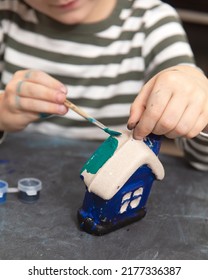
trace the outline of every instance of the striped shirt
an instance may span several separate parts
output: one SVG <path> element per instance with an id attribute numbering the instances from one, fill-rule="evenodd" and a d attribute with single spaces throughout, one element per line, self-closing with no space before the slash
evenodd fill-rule
<path id="1" fill-rule="evenodd" d="M 32 68 L 44 71 L 56 78 L 66 85 L 68 89 L 68 98 L 92 116 L 102 122 L 107 126 L 115 130 L 125 129 L 129 114 L 130 106 L 144 83 L 161 70 L 181 63 L 193 64 L 193 55 L 180 21 L 176 12 L 172 7 L 158 0 L 118 0 L 115 9 L 108 18 L 95 24 L 83 24 L 71 26 L 60 23 L 36 11 L 20 0 L 0 0 L 0 90 L 4 88 L 17 70 Z M 28 126 L 27 131 L 37 131 L 53 135 L 60 135 L 71 138 L 100 139 L 106 138 L 106 134 L 86 121 L 70 110 L 64 117 L 54 116 L 34 123 Z"/>
<path id="2" fill-rule="evenodd" d="M 184 154 L 185 158 L 190 165 L 195 168 L 202 171 L 208 171 L 208 133 L 207 135 L 203 133 L 192 139 L 180 138 L 177 139 L 176 142 L 180 148 L 184 151 Z"/>
<path id="3" fill-rule="evenodd" d="M 65 25 L 35 11 L 22 1 L 14 0 L 2 0 L 0 7 L 0 36 L 1 46 L 0 50 L 2 59 L 0 67 L 1 75 L 1 85 L 3 89 L 15 72 L 20 69 L 35 68 L 46 72 L 64 83 L 68 88 L 68 97 L 74 103 L 86 111 L 92 116 L 114 130 L 125 128 L 129 114 L 130 106 L 138 93 L 143 83 L 159 71 L 171 66 L 181 63 L 193 63 L 191 50 L 189 46 L 175 10 L 169 6 L 157 0 L 118 0 L 117 5 L 112 13 L 107 19 L 95 24 L 84 24 L 73 26 Z M 107 135 L 71 111 L 69 111 L 64 117 L 54 116 L 43 121 L 32 124 L 30 129 L 53 134 L 59 134 L 67 137 L 86 138 L 103 138 Z"/>

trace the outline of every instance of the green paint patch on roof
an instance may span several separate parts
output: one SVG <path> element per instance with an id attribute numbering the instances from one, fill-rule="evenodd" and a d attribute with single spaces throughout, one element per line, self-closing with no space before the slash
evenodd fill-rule
<path id="1" fill-rule="evenodd" d="M 112 157 L 118 146 L 118 140 L 114 137 L 111 136 L 107 138 L 93 154 L 87 162 L 86 162 L 81 171 L 81 174 L 85 169 L 88 173 L 95 174 L 96 174 L 100 168 L 104 165 L 107 160 Z"/>

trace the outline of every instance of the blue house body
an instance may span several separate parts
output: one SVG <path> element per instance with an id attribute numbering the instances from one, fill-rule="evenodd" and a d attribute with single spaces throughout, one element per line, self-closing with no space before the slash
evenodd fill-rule
<path id="1" fill-rule="evenodd" d="M 82 207 L 78 211 L 78 218 L 81 229 L 89 233 L 97 235 L 102 235 L 145 217 L 146 211 L 146 205 L 151 189 L 154 180 L 157 179 L 151 167 L 147 164 L 143 164 L 143 165 L 135 167 L 135 171 L 131 175 L 126 182 L 111 194 L 109 199 L 104 199 L 94 192 L 86 185 L 86 191 Z M 160 147 L 160 137 L 152 134 L 147 137 L 144 141 L 145 145 L 153 152 L 155 157 L 158 155 Z M 138 153 L 135 157 L 141 157 Z M 105 162 L 101 168 L 105 168 Z M 84 180 L 83 174 L 81 174 L 82 179 Z M 111 156 L 116 157 L 116 153 Z M 122 174 L 126 170 L 121 170 Z M 127 161 L 131 161 L 130 157 Z M 164 169 L 160 166 L 161 170 Z M 104 176 L 103 180 L 106 180 Z M 126 156 L 128 159 L 128 154 Z"/>

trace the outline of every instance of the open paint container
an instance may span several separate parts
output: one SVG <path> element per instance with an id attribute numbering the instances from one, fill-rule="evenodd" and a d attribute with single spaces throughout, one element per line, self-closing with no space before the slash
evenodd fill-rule
<path id="1" fill-rule="evenodd" d="M 0 204 L 5 202 L 6 200 L 7 193 L 8 187 L 8 183 L 2 180 L 0 180 Z"/>
<path id="2" fill-rule="evenodd" d="M 42 188 L 42 183 L 39 179 L 33 178 L 24 178 L 18 181 L 18 198 L 23 202 L 28 203 L 32 203 L 38 200 L 40 195 L 40 191 Z"/>

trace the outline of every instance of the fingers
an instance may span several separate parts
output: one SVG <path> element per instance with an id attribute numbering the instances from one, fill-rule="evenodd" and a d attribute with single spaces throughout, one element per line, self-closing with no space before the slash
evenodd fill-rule
<path id="1" fill-rule="evenodd" d="M 137 124 L 140 119 L 146 108 L 146 104 L 155 82 L 155 78 L 152 78 L 149 82 L 144 85 L 142 89 L 138 95 L 135 99 L 131 106 L 129 119 L 127 125 L 128 129 L 130 129 L 130 130 L 135 128 Z"/>
<path id="2" fill-rule="evenodd" d="M 158 123 L 160 119 L 165 113 L 165 111 L 171 99 L 172 95 L 171 91 L 163 92 L 161 90 L 157 90 L 152 94 L 147 102 L 146 108 L 140 119 L 139 123 L 136 126 L 134 130 L 134 137 L 137 139 L 141 139 L 145 137 L 147 135 L 154 131 L 154 129 Z"/>
<path id="3" fill-rule="evenodd" d="M 192 74 L 192 68 L 189 66 L 189 73 L 182 68 L 183 71 L 180 71 L 180 67 L 177 68 L 170 71 L 162 71 L 145 85 L 141 91 L 141 96 L 137 97 L 131 107 L 130 115 L 128 123 L 128 129 L 134 129 L 133 134 L 134 138 L 141 139 L 152 133 L 159 135 L 165 135 L 170 138 L 175 138 L 181 136 L 194 137 L 208 125 L 208 91 L 207 93 L 208 83 L 202 74 L 197 72 L 197 78 Z"/>
<path id="4" fill-rule="evenodd" d="M 172 93 L 171 89 L 164 86 L 161 82 L 157 82 L 157 76 L 153 77 L 143 88 L 138 96 L 132 105 L 129 119 L 127 125 L 130 130 L 134 128 L 133 135 L 135 139 L 143 139 L 147 135 L 153 131 L 158 121 L 161 117 L 165 110 L 169 102 L 172 97 Z"/>
<path id="5" fill-rule="evenodd" d="M 151 104 L 155 104 L 152 109 L 147 106 L 147 108 L 144 112 L 139 122 L 136 126 L 134 130 L 134 134 L 136 139 L 140 139 L 144 138 L 147 134 L 153 133 L 159 135 L 164 135 L 170 138 L 175 138 L 180 136 L 193 137 L 197 135 L 206 125 L 208 119 L 204 117 L 201 113 L 202 104 L 195 106 L 196 104 L 191 103 L 191 102 L 187 104 L 186 98 L 181 98 L 180 103 L 179 102 L 178 95 L 167 94 L 166 98 L 161 101 L 160 100 L 161 104 L 158 108 L 156 102 L 153 98 Z M 169 95 L 169 100 L 167 99 Z"/>
<path id="6" fill-rule="evenodd" d="M 127 125 L 128 129 L 132 130 L 133 129 L 135 128 L 138 122 L 138 121 L 141 117 L 141 116 L 145 110 L 146 106 L 145 104 L 145 100 L 143 100 L 143 97 L 139 94 L 136 98 L 131 106 L 130 112 L 130 116 Z"/>
<path id="7" fill-rule="evenodd" d="M 178 99 L 178 95 L 173 95 L 170 99 L 167 105 L 160 118 L 156 123 L 154 128 L 153 129 L 153 133 L 161 135 L 166 135 L 172 131 L 174 130 L 175 132 L 176 137 L 179 135 L 184 135 L 188 133 L 188 132 L 191 128 L 193 124 L 192 119 L 195 124 L 195 119 L 199 116 L 200 112 L 200 107 L 196 108 L 191 104 L 187 104 L 187 99 L 183 96 L 181 96 L 180 103 L 180 105 Z"/>
<path id="8" fill-rule="evenodd" d="M 66 95 L 67 91 L 66 87 L 60 82 L 49 75 L 43 72 L 34 70 L 23 70 L 15 73 L 13 78 L 6 88 L 7 95 L 9 102 L 11 111 L 19 111 L 32 112 L 54 114 L 65 114 L 68 110 L 63 104 L 66 99 Z"/>
<path id="9" fill-rule="evenodd" d="M 34 99 L 47 100 L 53 102 L 63 104 L 66 98 L 66 94 L 61 91 L 51 88 L 46 87 L 45 85 L 39 84 L 35 84 L 29 81 L 25 80 L 22 80 L 17 82 L 16 91 L 18 96 L 21 97 L 29 97 Z"/>
<path id="10" fill-rule="evenodd" d="M 67 90 L 65 86 L 60 82 L 51 76 L 44 72 L 30 69 L 31 70 L 25 70 L 17 71 L 14 76 L 14 79 L 17 80 L 25 80 L 30 81 L 35 84 L 40 84 L 49 88 L 55 89 L 66 94 L 67 92 Z"/>
<path id="11" fill-rule="evenodd" d="M 38 119 L 46 116 L 55 114 L 58 115 L 62 115 L 67 113 L 68 109 L 64 104 L 66 98 L 67 90 L 65 86 L 60 82 L 49 75 L 43 72 L 35 70 L 22 70 L 16 72 L 11 80 L 7 85 L 0 103 L 1 115 L 1 129 L 8 131 L 16 131 L 20 130 L 24 128 L 30 123 Z"/>
<path id="12" fill-rule="evenodd" d="M 153 133 L 158 134 L 163 134 L 170 138 L 174 138 L 184 136 L 190 138 L 194 137 L 200 133 L 208 122 L 208 114 L 207 110 L 208 106 L 208 102 L 204 90 L 199 89 L 195 92 L 189 93 L 189 91 L 180 93 L 179 91 L 174 94 L 164 112 L 162 116 L 158 121 L 156 125 L 153 130 Z"/>
<path id="13" fill-rule="evenodd" d="M 196 125 L 198 119 L 200 115 L 200 110 L 196 108 L 191 104 L 184 110 L 184 111 L 181 115 L 177 114 L 177 117 L 180 116 L 180 118 L 178 122 L 176 122 L 174 126 L 170 129 L 163 133 L 166 137 L 170 138 L 174 138 L 173 139 L 177 137 L 184 136 L 188 137 L 188 135 L 190 132 Z M 194 136 L 198 134 L 201 131 L 199 130 Z M 197 131 L 196 127 L 195 129 L 194 128 L 195 132 Z"/>
<path id="14" fill-rule="evenodd" d="M 21 109 L 22 110 L 26 111 L 31 112 L 41 113 L 42 112 L 50 114 L 58 114 L 62 115 L 66 113 L 68 111 L 66 107 L 66 106 L 59 104 L 45 101 L 41 101 L 40 103 L 40 100 L 22 97 L 22 98 L 19 99 L 19 103 L 18 105 Z"/>
<path id="15" fill-rule="evenodd" d="M 204 111 L 204 112 L 199 115 L 196 120 L 196 121 L 188 132 L 182 135 L 188 138 L 192 138 L 196 136 L 207 126 L 208 120 L 208 113 Z M 175 138 L 174 134 L 171 134 L 169 135 L 166 136 L 170 138 Z M 176 137 L 181 136 L 178 132 Z"/>

